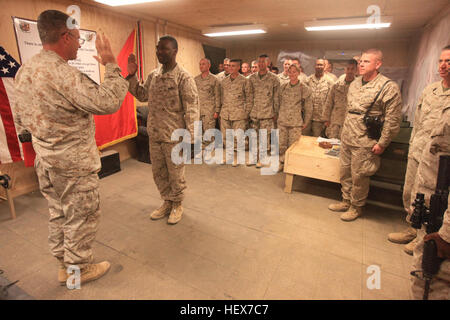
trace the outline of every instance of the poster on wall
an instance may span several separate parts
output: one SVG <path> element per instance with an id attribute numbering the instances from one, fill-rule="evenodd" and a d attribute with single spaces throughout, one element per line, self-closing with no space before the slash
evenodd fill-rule
<path id="1" fill-rule="evenodd" d="M 39 53 L 42 47 L 37 27 L 37 22 L 34 20 L 25 19 L 12 16 L 21 64 L 25 63 L 29 59 L 36 54 Z M 99 65 L 93 56 L 97 53 L 95 45 L 96 36 L 96 32 L 91 30 L 79 29 L 80 33 L 80 38 L 85 40 L 78 52 L 77 59 L 69 61 L 69 65 L 75 67 L 88 76 L 98 84 L 100 84 L 100 72 Z"/>

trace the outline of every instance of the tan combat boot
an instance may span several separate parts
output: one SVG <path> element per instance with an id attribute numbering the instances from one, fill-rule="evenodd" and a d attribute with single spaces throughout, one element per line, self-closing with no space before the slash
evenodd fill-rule
<path id="1" fill-rule="evenodd" d="M 394 243 L 402 244 L 406 244 L 410 242 L 416 238 L 417 234 L 417 232 L 415 228 L 409 227 L 407 229 L 397 233 L 392 233 L 388 234 L 388 240 Z"/>
<path id="2" fill-rule="evenodd" d="M 109 270 L 110 268 L 110 264 L 108 261 L 104 261 L 96 264 L 89 264 L 80 270 L 80 284 L 84 284 L 88 282 L 96 280 L 100 278 L 106 274 Z M 72 280 L 74 281 L 71 285 L 75 285 L 75 279 Z"/>
<path id="3" fill-rule="evenodd" d="M 161 207 L 160 207 L 152 212 L 150 216 L 151 219 L 153 220 L 157 220 L 162 218 L 169 214 L 172 208 L 172 202 L 167 200 L 165 200 Z"/>
<path id="4" fill-rule="evenodd" d="M 404 252 L 412 256 L 413 254 L 413 252 L 418 242 L 418 240 L 416 237 L 415 239 L 406 245 L 404 247 Z"/>
<path id="5" fill-rule="evenodd" d="M 338 203 L 330 204 L 328 207 L 329 210 L 337 212 L 343 212 L 347 211 L 350 207 L 351 205 L 349 200 L 345 199 L 343 199 L 342 202 Z"/>
<path id="6" fill-rule="evenodd" d="M 350 221 L 356 220 L 358 217 L 362 215 L 362 207 L 359 207 L 351 205 L 349 209 L 340 216 L 341 220 L 349 222 Z"/>
<path id="7" fill-rule="evenodd" d="M 58 281 L 62 287 L 63 286 L 66 285 L 66 282 L 68 278 L 67 270 L 62 259 L 57 258 L 58 262 Z"/>
<path id="8" fill-rule="evenodd" d="M 168 224 L 175 224 L 179 222 L 181 220 L 184 209 L 183 208 L 181 205 L 181 202 L 173 202 L 172 211 L 171 209 L 170 215 L 168 220 Z"/>
<path id="9" fill-rule="evenodd" d="M 99 279 L 101 277 L 107 273 L 110 268 L 110 264 L 108 261 L 104 261 L 96 264 L 89 264 L 81 270 L 81 284 L 82 284 Z"/>

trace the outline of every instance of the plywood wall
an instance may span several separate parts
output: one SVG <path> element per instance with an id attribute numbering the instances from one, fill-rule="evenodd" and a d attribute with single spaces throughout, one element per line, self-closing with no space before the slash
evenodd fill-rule
<path id="1" fill-rule="evenodd" d="M 222 43 L 212 42 L 197 32 L 153 18 L 147 19 L 132 17 L 87 3 L 85 1 L 69 0 L 22 0 L 18 1 L 0 0 L 0 29 L 2 33 L 0 44 L 19 62 L 19 56 L 16 43 L 11 16 L 16 16 L 36 20 L 40 12 L 49 9 L 54 9 L 66 12 L 67 7 L 74 4 L 79 6 L 81 10 L 81 29 L 103 30 L 110 39 L 114 54 L 118 53 L 135 26 L 137 20 L 141 20 L 143 27 L 144 51 L 144 74 L 146 75 L 157 66 L 155 51 L 157 37 L 156 33 L 158 28 L 159 35 L 170 34 L 176 37 L 179 43 L 178 62 L 193 75 L 198 74 L 198 62 L 204 56 L 202 43 L 218 46 Z"/>
<path id="2" fill-rule="evenodd" d="M 269 55 L 274 62 L 280 51 L 300 51 L 310 56 L 317 57 L 323 57 L 328 50 L 343 50 L 360 51 L 373 47 L 381 49 L 384 53 L 385 58 L 383 63 L 387 67 L 408 67 L 408 55 L 409 39 L 400 39 L 398 40 L 334 40 L 326 41 L 322 40 L 312 41 L 270 41 L 237 41 L 230 44 L 227 51 L 227 55 L 231 58 L 239 58 L 245 61 L 250 61 L 254 60 L 261 54 L 265 53 Z"/>

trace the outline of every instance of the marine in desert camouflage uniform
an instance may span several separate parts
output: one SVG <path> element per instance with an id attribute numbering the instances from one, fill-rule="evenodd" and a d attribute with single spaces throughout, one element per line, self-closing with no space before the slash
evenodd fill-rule
<path id="1" fill-rule="evenodd" d="M 26 132 L 31 133 L 33 146 L 36 153 L 35 165 L 41 191 L 49 204 L 49 243 L 52 254 L 57 259 L 59 267 L 58 281 L 64 286 L 68 277 L 66 269 L 70 264 L 79 267 L 81 271 L 81 283 L 97 279 L 106 273 L 110 267 L 109 261 L 93 264 L 92 246 L 98 227 L 100 215 L 100 206 L 98 173 L 101 167 L 99 154 L 95 139 L 95 125 L 93 115 L 111 114 L 119 109 L 127 91 L 127 82 L 121 75 L 121 71 L 115 60 L 108 39 L 101 34 L 97 35 L 96 44 L 98 54 L 97 61 L 106 66 L 103 84 L 99 85 L 77 69 L 71 66 L 66 62 L 76 59 L 78 50 L 82 43 L 78 29 L 68 29 L 66 25 L 69 16 L 62 12 L 54 10 L 46 10 L 39 15 L 37 25 L 43 46 L 42 50 L 22 65 L 15 78 L 16 100 L 12 107 L 15 114 L 16 126 L 19 134 Z"/>
<path id="2" fill-rule="evenodd" d="M 442 110 L 450 105 L 450 91 L 445 88 L 446 81 L 450 81 L 448 78 L 450 73 L 450 66 L 448 62 L 450 59 L 450 48 L 445 47 L 441 52 L 439 62 L 439 72 L 442 80 L 428 85 L 424 90 L 419 100 L 415 113 L 413 128 L 409 144 L 408 162 L 403 191 L 403 202 L 407 217 L 406 219 L 409 224 L 410 216 L 413 210 L 412 205 L 415 195 L 412 191 L 413 184 L 416 178 L 417 173 L 417 169 L 421 160 L 423 150 L 425 145 L 429 142 L 431 133 L 442 114 Z M 405 252 L 412 255 L 413 249 L 416 243 L 411 241 L 416 237 L 416 230 L 409 226 L 406 230 L 396 233 L 392 233 L 388 235 L 388 239 L 392 242 L 397 243 L 410 243 L 405 246 Z"/>
<path id="3" fill-rule="evenodd" d="M 278 120 L 280 161 L 283 165 L 286 150 L 301 137 L 302 131 L 308 124 L 311 120 L 312 114 L 312 108 L 311 93 L 309 88 L 306 84 L 297 79 L 301 70 L 295 65 L 291 65 L 288 70 L 291 79 L 290 82 L 284 83 L 281 86 L 279 95 L 280 107 Z"/>
<path id="4" fill-rule="evenodd" d="M 348 94 L 348 110 L 342 131 L 341 138 L 340 163 L 340 177 L 343 202 L 336 204 L 330 204 L 329 209 L 333 211 L 345 211 L 341 216 L 342 221 L 352 221 L 358 218 L 362 213 L 362 208 L 365 204 L 369 189 L 370 178 L 378 169 L 380 165 L 380 156 L 400 129 L 402 101 L 400 91 L 397 84 L 378 72 L 382 64 L 382 51 L 375 49 L 369 49 L 363 54 L 360 65 L 360 72 L 363 77 L 357 78 L 351 83 Z M 368 137 L 366 124 L 362 121 L 369 106 L 375 101 L 370 111 L 369 116 L 380 116 L 385 120 L 381 132 L 381 137 L 377 140 Z M 380 92 L 379 96 L 376 98 L 378 92 Z"/>
<path id="5" fill-rule="evenodd" d="M 430 138 L 423 149 L 421 160 L 418 166 L 416 177 L 412 190 L 414 195 L 418 192 L 425 194 L 425 205 L 429 208 L 430 196 L 435 193 L 439 164 L 439 157 L 442 155 L 450 155 L 450 104 L 447 103 L 436 122 L 434 128 L 430 134 Z M 423 227 L 417 233 L 417 243 L 413 249 L 414 259 L 411 271 L 422 270 L 422 264 L 424 241 L 432 240 L 436 241 L 438 257 L 445 260 L 441 264 L 438 272 L 432 280 L 430 284 L 429 299 L 444 300 L 450 300 L 450 207 L 444 212 L 443 223 L 438 232 L 426 235 Z M 415 299 L 422 299 L 424 291 L 424 280 L 411 276 L 411 283 L 412 294 Z M 450 82 L 447 82 L 446 91 L 450 91 Z M 450 59 L 448 59 L 447 63 L 450 68 Z M 450 196 L 448 200 L 450 204 Z"/>
<path id="6" fill-rule="evenodd" d="M 304 73 L 301 71 L 298 78 L 301 82 L 307 85 L 308 83 L 308 76 Z M 292 58 L 291 63 L 292 64 L 294 64 L 298 66 L 300 70 L 302 70 L 301 63 L 299 59 L 297 58 Z"/>
<path id="7" fill-rule="evenodd" d="M 188 129 L 193 140 L 194 134 L 194 122 L 199 121 L 200 117 L 197 86 L 192 76 L 176 63 L 176 55 L 178 51 L 178 45 L 176 39 L 170 36 L 164 36 L 159 39 L 156 52 L 158 60 L 162 65 L 150 73 L 144 85 L 140 86 L 135 75 L 137 68 L 134 55 L 130 55 L 128 67 L 129 76 L 127 78 L 129 82 L 129 90 L 139 101 L 144 102 L 148 101 L 149 111 L 147 127 L 150 143 L 150 155 L 154 180 L 164 202 L 162 206 L 151 213 L 150 218 L 156 220 L 163 218 L 169 214 L 168 224 L 175 224 L 181 220 L 183 211 L 182 203 L 186 186 L 185 175 L 185 167 L 183 163 L 177 164 L 173 161 L 171 155 L 173 147 L 178 144 L 178 141 L 172 141 L 171 137 L 173 132 L 178 129 Z"/>
<path id="8" fill-rule="evenodd" d="M 315 74 L 313 74 L 308 78 L 307 85 L 311 88 L 313 107 L 313 112 L 311 124 L 306 127 L 304 131 L 304 135 L 310 135 L 318 137 L 322 132 L 325 126 L 323 120 L 323 116 L 325 104 L 333 83 L 329 77 L 324 76 L 324 66 L 325 64 L 323 59 L 317 59 L 315 67 Z"/>
<path id="9" fill-rule="evenodd" d="M 222 137 L 224 144 L 224 148 L 226 145 L 226 129 L 232 129 L 236 130 L 241 129 L 243 133 L 246 129 L 248 120 L 252 106 L 253 100 L 253 93 L 249 79 L 239 74 L 240 60 L 234 59 L 230 61 L 230 76 L 225 78 L 221 83 L 221 104 L 220 111 L 215 116 L 220 116 L 220 124 L 222 133 Z M 237 162 L 234 158 L 234 151 L 233 154 L 227 153 L 227 161 L 233 159 L 233 166 L 237 166 Z M 244 139 L 240 135 L 237 139 Z M 234 143 L 234 149 L 236 149 L 236 143 Z"/>
<path id="10" fill-rule="evenodd" d="M 347 96 L 349 87 L 352 81 L 354 80 L 357 67 L 357 63 L 355 60 L 351 60 L 347 63 L 346 72 L 346 77 L 335 82 L 332 87 L 329 95 L 328 95 L 324 110 L 323 118 L 326 128 L 326 134 L 328 138 L 335 138 L 340 139 L 342 127 L 347 111 Z"/>
<path id="11" fill-rule="evenodd" d="M 221 81 L 229 75 L 230 73 L 229 69 L 230 65 L 230 59 L 225 57 L 223 65 L 224 71 L 221 72 L 217 74 L 217 78 Z"/>
<path id="12" fill-rule="evenodd" d="M 220 111 L 220 85 L 219 81 L 215 75 L 211 74 L 209 70 L 211 65 L 209 59 L 204 58 L 200 60 L 199 66 L 201 74 L 195 77 L 195 81 L 197 86 L 199 99 L 200 113 L 200 119 L 202 122 L 202 127 L 203 133 L 207 130 L 216 128 L 216 119 L 214 116 L 215 113 Z"/>
<path id="13" fill-rule="evenodd" d="M 286 58 L 283 63 L 283 67 L 284 69 L 282 73 L 278 74 L 278 76 L 280 80 L 280 84 L 282 84 L 290 81 L 289 74 L 289 68 L 292 63 L 292 60 L 288 58 Z"/>
<path id="14" fill-rule="evenodd" d="M 261 55 L 258 59 L 258 63 L 259 71 L 248 78 L 251 85 L 253 96 L 252 108 L 250 114 L 250 128 L 256 130 L 258 137 L 258 145 L 259 143 L 259 130 L 263 129 L 267 130 L 267 149 L 269 149 L 270 143 L 270 137 L 271 131 L 274 127 L 274 120 L 277 115 L 279 107 L 279 96 L 280 80 L 275 74 L 267 71 L 267 58 Z M 259 158 L 256 165 L 259 169 L 262 165 Z M 249 161 L 246 165 L 255 165 L 254 161 Z M 254 154 L 254 158 L 255 162 L 258 157 Z M 257 151 L 255 147 L 253 151 Z"/>

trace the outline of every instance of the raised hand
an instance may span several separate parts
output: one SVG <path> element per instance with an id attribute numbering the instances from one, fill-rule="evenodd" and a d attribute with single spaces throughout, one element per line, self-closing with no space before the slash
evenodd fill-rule
<path id="1" fill-rule="evenodd" d="M 98 33 L 96 38 L 96 42 L 95 42 L 98 55 L 93 57 L 100 63 L 100 64 L 105 65 L 108 63 L 116 63 L 116 60 L 114 55 L 112 52 L 111 46 L 109 40 L 104 34 L 103 31 L 102 33 Z"/>
<path id="2" fill-rule="evenodd" d="M 127 69 L 129 75 L 134 75 L 137 71 L 138 66 L 137 66 L 136 62 L 136 58 L 134 54 L 132 53 L 131 53 L 128 58 L 128 62 Z"/>

